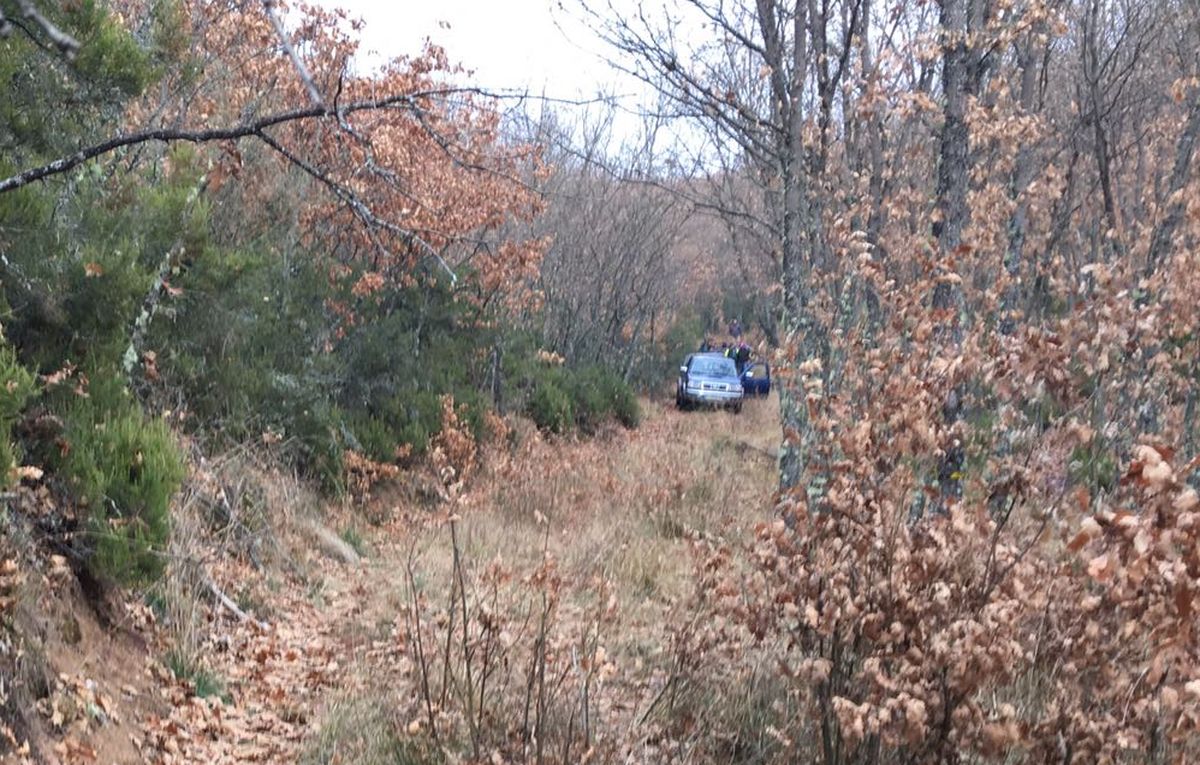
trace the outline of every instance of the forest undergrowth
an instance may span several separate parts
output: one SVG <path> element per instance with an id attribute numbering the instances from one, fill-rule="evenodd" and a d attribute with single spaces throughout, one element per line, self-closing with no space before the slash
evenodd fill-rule
<path id="1" fill-rule="evenodd" d="M 656 96 L 636 141 L 618 139 L 618 104 L 602 109 L 483 90 L 435 39 L 369 73 L 359 66 L 361 22 L 329 7 L 192 0 L 0 0 L 0 478 L 0 757 L 6 762 L 578 763 L 1186 763 L 1200 760 L 1200 433 L 1200 180 L 1200 6 L 1187 0 L 946 0 L 879 5 L 871 0 L 700 0 L 626 12 L 608 3 L 568 3 L 597 40 Z M 771 359 L 775 398 L 742 413 L 683 415 L 650 402 L 643 424 L 638 397 L 674 379 L 681 358 L 725 329 Z"/>
<path id="2" fill-rule="evenodd" d="M 508 432 L 482 450 L 454 422 L 433 445 L 429 468 L 376 484 L 366 504 L 322 507 L 314 494 L 245 454 L 198 463 L 177 502 L 174 558 L 163 584 L 110 605 L 116 626 L 100 627 L 84 614 L 84 634 L 72 637 L 54 615 L 80 605 L 72 576 L 45 576 L 37 612 L 51 635 L 42 644 L 49 704 L 24 733 L 41 752 L 57 752 L 61 762 L 302 762 L 306 763 L 676 761 L 695 745 L 687 704 L 702 704 L 701 689 L 686 687 L 674 638 L 693 608 L 695 552 L 700 541 L 749 543 L 771 507 L 778 408 L 773 399 L 752 402 L 739 417 L 719 412 L 685 414 L 651 403 L 638 431 L 609 426 L 589 440 L 545 436 L 525 420 L 492 423 Z M 207 519 L 214 502 L 234 509 L 218 532 Z M 342 551 L 314 536 L 315 525 L 340 537 Z M 105 659 L 118 654 L 129 668 L 115 673 Z"/>

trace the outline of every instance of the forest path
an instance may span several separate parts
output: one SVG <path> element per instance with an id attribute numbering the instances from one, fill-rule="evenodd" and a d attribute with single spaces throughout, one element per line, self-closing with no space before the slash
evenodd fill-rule
<path id="1" fill-rule="evenodd" d="M 531 429 L 523 431 L 514 449 L 488 457 L 457 506 L 454 533 L 475 619 L 478 605 L 497 609 L 521 642 L 519 610 L 529 606 L 522 584 L 548 560 L 553 560 L 560 601 L 555 629 L 568 641 L 588 632 L 600 595 L 606 598 L 602 650 L 613 669 L 605 699 L 605 723 L 629 727 L 661 686 L 673 618 L 693 594 L 697 540 L 748 540 L 755 524 L 767 520 L 776 477 L 773 455 L 778 437 L 777 402 L 772 398 L 748 402 L 740 416 L 722 412 L 684 412 L 645 402 L 642 426 L 629 432 L 612 426 L 590 439 L 547 439 Z M 366 554 L 357 566 L 318 558 L 301 581 L 275 582 L 266 603 L 251 604 L 270 622 L 266 630 L 222 613 L 200 650 L 228 700 L 199 699 L 177 686 L 169 695 L 169 710 L 146 721 L 142 751 L 150 760 L 173 763 L 275 762 L 370 762 L 381 745 L 377 728 L 415 732 L 425 724 L 416 647 L 410 643 L 413 584 L 419 591 L 430 635 L 444 635 L 446 616 L 461 604 L 452 600 L 455 552 L 445 506 L 434 508 L 383 496 L 372 510 L 390 519 L 376 527 L 351 520 L 355 544 Z M 490 601 L 482 590 L 497 579 L 506 583 Z M 520 690 L 522 675 L 498 690 L 497 694 Z M 447 727 L 455 723 L 448 708 L 437 712 Z"/>

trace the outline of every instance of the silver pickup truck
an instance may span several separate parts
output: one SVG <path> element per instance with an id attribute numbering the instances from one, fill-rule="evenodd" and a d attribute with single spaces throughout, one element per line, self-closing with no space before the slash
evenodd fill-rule
<path id="1" fill-rule="evenodd" d="M 688 409 L 698 405 L 729 408 L 736 413 L 740 412 L 744 393 L 743 386 L 734 360 L 719 353 L 695 353 L 689 355 L 679 370 L 676 397 L 676 404 L 679 409 Z"/>

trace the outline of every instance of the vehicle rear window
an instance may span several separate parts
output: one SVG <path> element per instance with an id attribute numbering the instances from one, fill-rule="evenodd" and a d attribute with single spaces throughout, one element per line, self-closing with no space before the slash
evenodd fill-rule
<path id="1" fill-rule="evenodd" d="M 719 377 L 726 376 L 737 376 L 736 366 L 733 360 L 725 357 L 694 357 L 690 370 L 694 374 Z"/>

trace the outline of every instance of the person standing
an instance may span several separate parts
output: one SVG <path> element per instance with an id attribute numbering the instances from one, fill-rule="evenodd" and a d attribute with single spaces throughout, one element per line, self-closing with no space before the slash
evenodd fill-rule
<path id="1" fill-rule="evenodd" d="M 741 343 L 736 350 L 735 357 L 735 362 L 739 375 L 742 374 L 749 360 L 750 354 L 750 348 L 746 343 Z"/>

